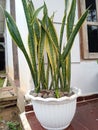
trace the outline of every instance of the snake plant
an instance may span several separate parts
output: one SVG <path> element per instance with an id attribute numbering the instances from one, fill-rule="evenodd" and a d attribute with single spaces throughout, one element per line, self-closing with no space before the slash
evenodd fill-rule
<path id="1" fill-rule="evenodd" d="M 24 43 L 21 36 L 17 26 L 11 15 L 5 10 L 4 13 L 6 20 L 7 26 L 11 35 L 12 39 L 15 41 L 16 45 L 20 48 L 24 55 L 27 61 L 32 77 L 35 86 L 35 90 L 37 93 L 41 91 L 40 90 L 44 89 L 49 90 L 54 90 L 57 98 L 59 97 L 59 91 L 65 91 L 69 92 L 70 91 L 70 87 L 71 67 L 71 54 L 70 56 L 72 46 L 74 42 L 74 40 L 79 30 L 86 18 L 88 13 L 88 8 L 82 15 L 76 24 L 77 25 L 74 25 L 74 21 L 76 13 L 75 14 L 76 6 L 76 0 L 72 0 L 69 10 L 68 2 L 69 0 L 65 0 L 65 5 L 64 14 L 62 20 L 60 32 L 60 34 L 58 37 L 53 21 L 53 16 L 49 17 L 48 13 L 48 9 L 45 3 L 45 1 L 43 6 L 42 6 L 37 9 L 35 9 L 33 2 L 30 0 L 21 0 L 23 5 L 26 20 L 28 29 L 28 45 L 29 51 L 25 48 Z M 42 11 L 43 11 L 43 15 L 42 19 L 38 19 L 38 14 Z M 67 37 L 66 43 L 63 43 L 63 37 Z M 66 36 L 64 35 L 65 25 L 66 27 Z"/>

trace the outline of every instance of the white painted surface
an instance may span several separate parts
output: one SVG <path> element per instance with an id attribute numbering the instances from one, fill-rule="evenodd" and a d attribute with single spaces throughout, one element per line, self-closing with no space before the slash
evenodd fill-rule
<path id="1" fill-rule="evenodd" d="M 86 95 L 96 93 L 98 93 L 98 63 L 97 65 L 96 61 L 81 61 L 80 56 L 80 48 L 79 38 L 78 34 L 75 40 L 75 43 L 72 50 L 72 81 L 71 86 L 75 86 L 82 89 L 82 95 Z M 20 82 L 20 86 L 22 90 L 26 93 L 28 89 L 29 90 L 33 86 L 32 83 L 31 75 L 30 74 L 29 69 L 23 55 L 19 49 L 18 52 L 19 64 Z M 22 5 L 21 0 L 17 0 L 15 1 L 16 5 L 16 21 L 24 42 L 25 46 L 27 46 L 27 39 L 28 33 L 26 24 L 24 14 Z M 55 22 L 61 22 L 61 18 L 63 14 L 64 0 L 56 1 L 58 0 L 45 0 L 49 8 L 49 12 L 51 15 L 53 11 L 57 11 L 56 12 L 54 19 Z M 7 30 L 7 42 L 8 46 L 7 50 L 8 56 L 8 62 L 9 68 L 12 67 L 13 63 L 12 62 L 12 56 L 11 47 L 12 47 L 10 43 L 11 41 Z M 36 7 L 40 7 L 38 6 L 43 5 L 43 0 L 33 0 Z M 60 25 L 56 25 L 58 31 Z M 7 5 L 9 2 L 9 0 L 7 0 Z M 76 13 L 76 15 L 78 18 L 78 13 Z M 38 17 L 41 17 L 41 13 L 40 16 Z M 13 76 L 12 73 L 11 75 Z M 77 18 L 76 19 L 77 22 Z"/>
<path id="2" fill-rule="evenodd" d="M 13 60 L 12 47 L 12 41 L 7 28 L 6 30 L 5 28 L 5 32 L 4 36 L 6 37 L 5 40 L 5 48 L 6 52 L 5 50 L 6 55 L 5 53 L 6 57 L 6 66 L 7 72 L 12 79 L 14 78 L 14 76 L 13 72 L 14 74 L 13 69 Z M 9 1 L 11 0 L 7 0 L 6 3 L 6 8 L 8 11 L 9 13 L 10 11 L 10 5 Z"/>
<path id="3" fill-rule="evenodd" d="M 36 97 L 29 94 L 28 95 L 31 99 L 35 114 L 38 120 L 43 127 L 47 130 L 62 130 L 68 127 L 70 124 L 74 116 L 76 109 L 76 100 L 77 98 L 80 94 L 80 90 L 76 88 L 73 88 L 72 90 L 74 93 L 75 94 L 69 97 L 63 96 L 65 97 L 57 98 L 46 98 Z"/>
<path id="4" fill-rule="evenodd" d="M 72 64 L 72 84 L 71 82 L 72 86 L 74 86 L 80 88 L 82 91 L 82 95 L 89 95 L 94 93 L 98 93 L 98 65 L 96 61 L 81 61 L 80 63 L 76 63 Z"/>
<path id="5" fill-rule="evenodd" d="M 31 128 L 25 114 L 25 112 L 24 112 L 20 114 L 20 118 L 23 126 L 24 128 L 24 130 L 31 130 Z"/>

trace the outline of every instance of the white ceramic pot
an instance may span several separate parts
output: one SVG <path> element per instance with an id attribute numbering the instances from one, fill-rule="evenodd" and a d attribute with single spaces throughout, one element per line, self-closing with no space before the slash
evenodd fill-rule
<path id="1" fill-rule="evenodd" d="M 45 129 L 50 130 L 62 130 L 68 127 L 70 124 L 74 116 L 76 109 L 76 100 L 77 98 L 80 94 L 80 89 L 74 88 L 72 88 L 72 90 L 75 94 L 69 97 L 67 97 L 67 96 L 56 99 L 57 98 L 47 98 L 45 99 L 40 97 L 36 97 L 29 95 L 28 95 L 32 100 L 32 102 L 35 114 L 40 123 Z"/>

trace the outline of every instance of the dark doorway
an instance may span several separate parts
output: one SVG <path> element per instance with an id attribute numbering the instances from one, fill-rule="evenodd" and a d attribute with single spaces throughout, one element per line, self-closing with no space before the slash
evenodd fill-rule
<path id="1" fill-rule="evenodd" d="M 2 37 L 0 37 L 0 71 L 5 69 L 5 51 L 4 38 Z"/>

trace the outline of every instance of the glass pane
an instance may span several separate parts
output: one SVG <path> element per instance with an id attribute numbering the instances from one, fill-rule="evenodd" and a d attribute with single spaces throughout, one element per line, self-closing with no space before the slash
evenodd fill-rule
<path id="1" fill-rule="evenodd" d="M 88 25 L 87 27 L 88 33 L 88 40 L 89 52 L 93 52 L 91 53 L 95 52 L 98 52 L 98 26 L 92 26 Z"/>
<path id="2" fill-rule="evenodd" d="M 96 0 L 88 0 L 84 1 L 86 2 L 86 7 L 87 9 L 90 5 L 91 6 L 89 10 L 89 15 L 88 13 L 87 21 L 93 21 L 91 22 L 97 21 L 97 17 L 96 6 Z"/>

